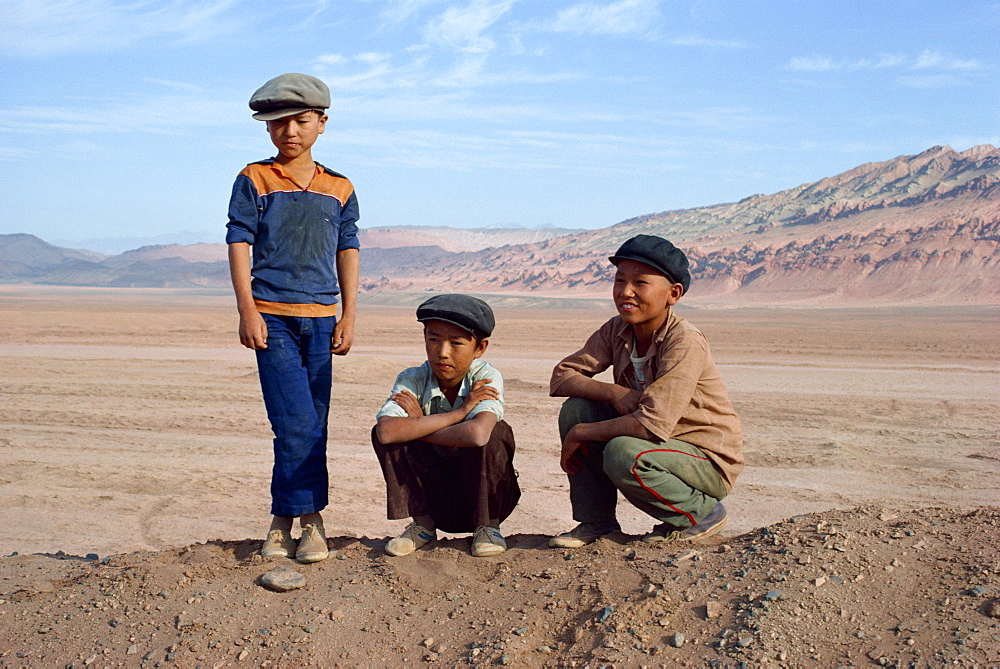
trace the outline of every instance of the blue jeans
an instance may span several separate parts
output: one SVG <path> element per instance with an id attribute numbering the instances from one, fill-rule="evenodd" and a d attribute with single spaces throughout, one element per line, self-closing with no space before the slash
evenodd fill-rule
<path id="1" fill-rule="evenodd" d="M 266 409 L 273 433 L 274 463 L 271 482 L 272 514 L 281 517 L 295 517 L 320 511 L 328 504 L 328 476 L 326 460 L 327 426 L 331 394 L 331 339 L 336 320 L 333 316 L 317 318 L 278 316 L 262 314 L 268 329 L 267 348 L 256 352 L 260 380 Z"/>

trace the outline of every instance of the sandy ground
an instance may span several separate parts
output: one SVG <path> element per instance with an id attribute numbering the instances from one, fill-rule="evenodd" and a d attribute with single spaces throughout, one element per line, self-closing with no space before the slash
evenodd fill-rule
<path id="1" fill-rule="evenodd" d="M 134 570 L 155 572 L 156 555 L 181 556 L 213 548 L 216 560 L 254 571 L 253 540 L 259 540 L 267 524 L 270 439 L 251 352 L 241 349 L 235 335 L 236 317 L 230 296 L 203 292 L 7 287 L 0 287 L 0 546 L 3 563 L 0 596 L 12 601 L 11 562 L 31 553 L 110 556 L 131 553 Z M 732 519 L 719 541 L 754 542 L 785 518 L 873 504 L 891 511 L 870 511 L 875 524 L 888 513 L 920 513 L 929 507 L 950 507 L 948 518 L 962 518 L 962 509 L 1000 505 L 1000 307 L 879 309 L 711 309 L 692 304 L 680 311 L 706 332 L 745 427 L 748 466 L 726 503 Z M 509 420 L 517 437 L 522 503 L 503 527 L 513 544 L 535 549 L 547 536 L 572 526 L 565 478 L 558 469 L 555 419 L 560 401 L 546 396 L 551 367 L 611 314 L 609 303 L 577 301 L 570 310 L 509 299 L 498 300 L 498 323 L 487 358 L 505 373 Z M 336 362 L 330 464 L 333 481 L 326 525 L 334 545 L 378 568 L 381 542 L 403 524 L 384 520 L 384 487 L 367 435 L 397 370 L 421 362 L 420 328 L 413 316 L 413 296 L 381 296 L 381 305 L 363 304 L 354 351 Z M 997 588 L 996 515 L 966 537 L 986 531 L 987 587 Z M 620 510 L 625 535 L 644 534 L 653 522 L 625 505 Z M 443 541 L 438 559 L 451 566 L 465 543 Z M 411 648 L 383 658 L 387 662 L 422 659 Z M 497 578 L 459 560 L 464 577 Z M 442 597 L 448 579 L 423 589 L 429 600 Z M 293 663 L 288 649 L 262 662 Z M 577 648 L 579 662 L 594 662 L 600 655 Z M 826 519 L 810 525 L 821 538 Z M 439 566 L 423 564 L 424 579 Z M 624 547 L 612 542 L 601 551 L 619 551 Z M 509 560 L 528 560 L 512 549 Z M 365 656 L 336 656 L 349 663 Z M 987 642 L 986 661 L 997 647 Z M 430 651 L 429 660 L 448 658 Z"/>
<path id="2" fill-rule="evenodd" d="M 0 553 L 64 552 L 105 555 L 144 549 L 166 549 L 215 538 L 258 538 L 267 523 L 270 438 L 251 352 L 241 348 L 235 336 L 236 319 L 230 296 L 172 292 L 0 288 L 0 516 Z M 738 534 L 793 515 L 876 500 L 895 506 L 1000 504 L 1000 327 L 1000 308 L 890 310 L 687 309 L 683 313 L 706 332 L 745 428 L 748 467 L 727 502 L 732 516 L 727 534 Z M 546 396 L 550 370 L 610 314 L 605 303 L 585 310 L 498 309 L 498 325 L 487 356 L 506 376 L 509 421 L 516 432 L 523 500 L 504 528 L 509 532 L 553 533 L 571 526 L 566 482 L 558 467 L 557 400 Z M 325 516 L 330 534 L 382 537 L 400 527 L 384 519 L 383 483 L 367 434 L 398 369 L 421 362 L 420 328 L 409 307 L 366 306 L 362 309 L 356 346 L 346 358 L 336 360 L 331 430 L 331 505 Z M 638 534 L 652 522 L 623 506 L 624 530 Z"/>

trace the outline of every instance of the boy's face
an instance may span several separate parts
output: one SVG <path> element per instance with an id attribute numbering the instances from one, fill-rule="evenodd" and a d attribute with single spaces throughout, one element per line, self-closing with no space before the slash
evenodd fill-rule
<path id="1" fill-rule="evenodd" d="M 290 159 L 297 158 L 310 151 L 318 136 L 324 132 L 327 115 L 310 110 L 296 115 L 275 120 L 267 121 L 267 128 L 271 141 L 283 157 Z"/>
<path id="2" fill-rule="evenodd" d="M 473 361 L 481 357 L 486 350 L 488 343 L 486 339 L 478 340 L 467 330 L 449 322 L 437 320 L 429 320 L 424 322 L 424 336 L 427 359 L 440 387 L 447 389 L 458 386 L 470 368 Z"/>
<path id="3" fill-rule="evenodd" d="M 614 281 L 613 298 L 618 312 L 624 321 L 634 326 L 649 325 L 655 330 L 665 321 L 668 307 L 672 306 L 678 302 L 683 293 L 683 287 L 679 284 L 672 283 L 667 277 L 649 265 L 638 261 L 628 259 L 619 261 Z"/>

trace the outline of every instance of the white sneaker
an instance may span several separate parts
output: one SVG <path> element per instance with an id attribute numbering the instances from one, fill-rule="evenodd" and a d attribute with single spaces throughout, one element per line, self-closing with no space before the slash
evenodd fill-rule
<path id="1" fill-rule="evenodd" d="M 429 530 L 421 526 L 415 522 L 411 522 L 399 536 L 388 541 L 385 547 L 385 552 L 392 556 L 401 556 L 408 555 L 431 541 L 436 540 L 436 530 Z"/>
<path id="2" fill-rule="evenodd" d="M 489 526 L 479 526 L 475 531 L 472 541 L 470 553 L 474 557 L 486 557 L 500 554 L 507 550 L 507 545 L 505 540 L 499 529 Z"/>

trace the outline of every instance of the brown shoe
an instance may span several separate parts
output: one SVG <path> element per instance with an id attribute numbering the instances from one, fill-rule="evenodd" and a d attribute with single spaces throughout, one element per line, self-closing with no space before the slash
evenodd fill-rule
<path id="1" fill-rule="evenodd" d="M 305 525 L 302 529 L 302 533 L 295 556 L 296 560 L 301 563 L 312 563 L 324 560 L 328 557 L 329 553 L 323 526 L 319 524 L 312 523 Z"/>
<path id="2" fill-rule="evenodd" d="M 277 529 L 273 529 L 268 532 L 266 540 L 263 543 L 260 553 L 261 556 L 266 558 L 275 557 L 292 557 L 296 551 L 296 543 L 288 531 Z"/>

